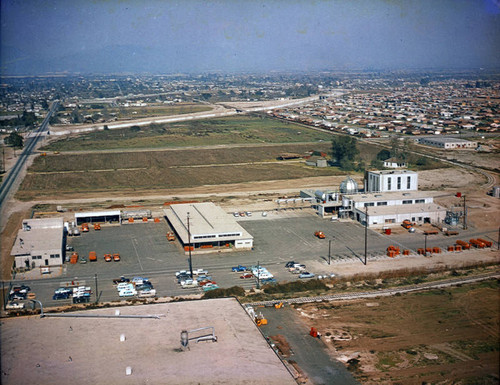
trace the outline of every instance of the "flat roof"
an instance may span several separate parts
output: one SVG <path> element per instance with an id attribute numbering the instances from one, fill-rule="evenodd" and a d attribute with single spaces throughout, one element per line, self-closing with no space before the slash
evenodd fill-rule
<path id="1" fill-rule="evenodd" d="M 356 202 L 364 202 L 381 201 L 415 199 L 419 199 L 430 198 L 433 196 L 429 192 L 421 191 L 400 191 L 396 192 L 384 192 L 366 193 L 343 195 L 346 197 Z"/>
<path id="2" fill-rule="evenodd" d="M 446 211 L 446 208 L 438 205 L 434 203 L 426 203 L 422 204 L 400 205 L 376 206 L 369 206 L 367 211 L 369 216 L 389 215 L 394 214 L 398 215 L 401 214 L 420 214 L 439 211 Z M 364 213 L 365 207 L 356 209 Z"/>
<path id="3" fill-rule="evenodd" d="M 466 139 L 451 137 L 447 137 L 437 136 L 435 137 L 421 137 L 420 140 L 429 140 L 434 142 L 445 143 L 472 143 L 477 141 L 464 140 Z"/>
<path id="4" fill-rule="evenodd" d="M 240 304 L 234 298 L 226 298 L 110 308 L 64 313 L 70 315 L 114 315 L 118 308 L 123 315 L 164 315 L 158 319 L 102 318 L 42 318 L 35 316 L 3 319 L 0 327 L 2 375 L 2 384 L 26 384 L 33 383 L 62 384 L 144 384 L 273 384 L 296 385 L 295 381 Z M 218 341 L 189 342 L 190 350 L 181 351 L 180 335 L 182 330 L 190 330 L 210 326 L 214 327 Z M 126 367 L 132 367 L 131 375 L 126 375 Z M 119 341 L 123 333 L 125 341 Z"/>
<path id="5" fill-rule="evenodd" d="M 32 252 L 38 253 L 42 250 L 61 250 L 62 246 L 63 232 L 64 227 L 63 218 L 53 218 L 49 219 L 43 219 L 41 222 L 35 219 L 23 220 L 23 228 L 18 231 L 17 237 L 11 251 L 11 255 L 15 256 L 26 255 L 32 255 Z M 30 227 L 24 227 L 25 223 Z"/>
<path id="6" fill-rule="evenodd" d="M 206 202 L 202 203 L 175 204 L 164 210 L 165 214 L 184 244 L 188 244 L 187 217 L 189 212 L 189 223 L 191 238 L 191 242 L 215 241 L 219 240 L 222 241 L 238 239 L 254 239 L 243 227 L 238 224 L 230 214 L 226 213 L 223 209 L 211 202 Z M 200 237 L 205 235 L 216 235 L 215 238 L 198 239 L 195 237 Z"/>
<path id="7" fill-rule="evenodd" d="M 413 174 L 417 175 L 417 172 L 409 170 L 376 170 L 372 171 L 368 171 L 368 173 L 384 175 L 390 175 L 395 174 L 393 175 L 409 174 Z"/>
<path id="8" fill-rule="evenodd" d="M 75 218 L 95 217 L 100 216 L 116 216 L 121 214 L 121 210 L 111 210 L 109 211 L 105 211 L 85 212 L 81 212 L 75 213 Z"/>

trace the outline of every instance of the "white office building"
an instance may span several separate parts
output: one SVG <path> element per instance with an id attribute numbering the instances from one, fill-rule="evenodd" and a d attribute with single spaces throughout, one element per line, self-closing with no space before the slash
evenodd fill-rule
<path id="1" fill-rule="evenodd" d="M 11 252 L 15 262 L 15 268 L 31 269 L 39 267 L 45 267 L 62 265 L 64 261 L 64 254 L 63 250 L 64 244 L 64 225 L 63 218 L 45 218 L 43 219 L 27 219 L 23 221 L 22 227 L 19 231 L 14 245 Z"/>
<path id="2" fill-rule="evenodd" d="M 366 192 L 370 193 L 373 192 L 390 192 L 413 191 L 418 191 L 418 175 L 416 172 L 407 170 L 383 170 L 381 171 L 368 171 L 366 175 Z"/>

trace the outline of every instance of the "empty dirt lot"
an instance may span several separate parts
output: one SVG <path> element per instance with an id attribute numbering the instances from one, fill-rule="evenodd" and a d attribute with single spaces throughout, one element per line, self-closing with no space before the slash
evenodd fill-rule
<path id="1" fill-rule="evenodd" d="M 492 280 L 478 284 L 373 300 L 296 305 L 296 309 L 306 324 L 319 330 L 332 356 L 344 362 L 358 380 L 364 384 L 498 384 L 499 362 L 499 309 L 498 280 Z"/>

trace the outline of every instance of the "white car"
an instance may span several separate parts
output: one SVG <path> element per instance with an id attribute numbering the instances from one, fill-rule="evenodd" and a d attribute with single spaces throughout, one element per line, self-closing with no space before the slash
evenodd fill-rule
<path id="1" fill-rule="evenodd" d="M 117 285 L 117 289 L 118 291 L 125 290 L 132 290 L 134 289 L 134 285 L 132 283 L 124 282 Z"/>
<path id="2" fill-rule="evenodd" d="M 142 298 L 151 297 L 155 297 L 156 295 L 156 289 L 145 289 L 147 290 L 143 290 L 139 291 L 138 296 Z"/>
<path id="3" fill-rule="evenodd" d="M 238 212 L 234 212 L 233 215 L 235 217 L 239 217 L 239 213 Z"/>
<path id="4" fill-rule="evenodd" d="M 182 287 L 183 289 L 192 288 L 198 287 L 198 282 L 196 281 L 190 281 L 192 282 L 187 282 L 183 284 L 182 283 Z"/>
<path id="5" fill-rule="evenodd" d="M 246 214 L 249 218 L 250 217 L 252 216 L 252 212 L 248 211 L 247 210 Z"/>
<path id="6" fill-rule="evenodd" d="M 270 273 L 266 271 L 267 272 L 262 272 L 256 275 L 255 276 L 259 279 L 264 279 L 273 278 L 273 275 Z"/>
<path id="7" fill-rule="evenodd" d="M 119 293 L 118 293 L 120 297 L 128 297 L 137 295 L 137 291 L 135 289 L 129 290 L 131 289 L 126 289 L 119 291 Z"/>
<path id="8" fill-rule="evenodd" d="M 261 216 L 262 214 L 262 217 L 266 217 L 267 216 L 267 212 L 262 212 Z"/>
<path id="9" fill-rule="evenodd" d="M 6 305 L 6 309 L 9 310 L 14 310 L 23 309 L 25 308 L 25 304 L 24 303 L 20 303 L 15 301 L 11 301 L 13 302 L 10 302 Z"/>
<path id="10" fill-rule="evenodd" d="M 199 269 L 193 270 L 193 275 L 208 275 L 208 271 L 204 269 L 200 268 Z"/>

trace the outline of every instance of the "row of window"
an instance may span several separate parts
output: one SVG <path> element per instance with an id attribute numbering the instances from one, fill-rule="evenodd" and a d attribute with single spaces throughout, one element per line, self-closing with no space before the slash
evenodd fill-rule
<path id="1" fill-rule="evenodd" d="M 36 259 L 41 260 L 42 258 L 42 256 L 40 255 L 34 255 L 33 257 L 32 255 L 32 260 L 38 260 Z M 50 258 L 60 258 L 60 255 L 58 254 L 52 254 L 51 253 Z"/>
<path id="2" fill-rule="evenodd" d="M 397 190 L 401 190 L 402 182 L 402 177 L 397 177 Z M 411 178 L 412 177 L 408 176 L 407 177 L 406 189 L 409 190 L 411 187 Z M 388 190 L 391 190 L 392 188 L 392 178 L 389 177 L 387 180 L 388 186 Z"/>
<path id="3" fill-rule="evenodd" d="M 425 199 L 415 199 L 414 201 L 412 200 L 403 200 L 402 203 L 404 205 L 409 204 L 413 204 L 413 203 L 417 204 L 421 203 L 425 203 Z M 368 203 L 364 203 L 364 207 L 368 207 L 375 206 L 375 203 L 373 202 L 366 202 Z M 377 202 L 377 206 L 386 206 L 389 204 L 385 201 L 381 201 L 383 202 Z"/>
<path id="4" fill-rule="evenodd" d="M 193 236 L 193 239 L 207 239 L 219 237 L 219 238 L 226 237 L 235 237 L 240 236 L 242 235 L 241 231 L 240 233 L 232 233 L 213 235 L 215 234 L 207 235 L 197 235 Z"/>

